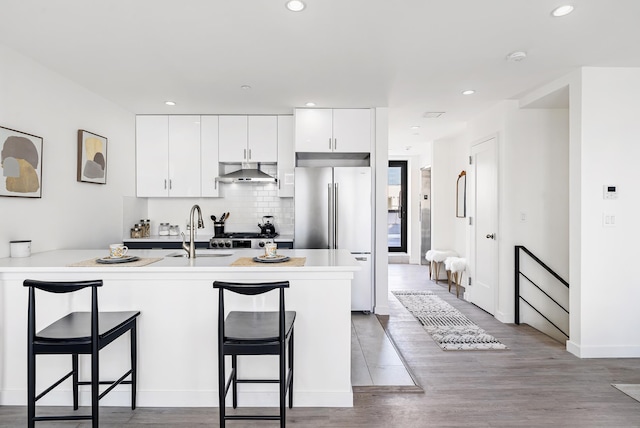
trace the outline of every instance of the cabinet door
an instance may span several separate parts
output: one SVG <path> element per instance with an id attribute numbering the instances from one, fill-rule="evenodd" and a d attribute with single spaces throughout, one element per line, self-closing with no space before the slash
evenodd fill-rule
<path id="1" fill-rule="evenodd" d="M 246 162 L 247 152 L 247 116 L 219 116 L 219 161 L 231 163 Z"/>
<path id="2" fill-rule="evenodd" d="M 333 143 L 332 138 L 332 109 L 295 109 L 295 152 L 331 152 Z"/>
<path id="3" fill-rule="evenodd" d="M 278 116 L 278 158 L 277 165 L 278 171 L 277 175 L 278 179 L 278 197 L 294 197 L 294 183 L 295 157 L 293 135 L 294 131 L 293 126 L 293 116 Z"/>
<path id="4" fill-rule="evenodd" d="M 169 116 L 169 196 L 188 197 L 200 197 L 200 116 L 181 116 Z"/>
<path id="5" fill-rule="evenodd" d="M 201 167 L 201 197 L 219 197 L 219 186 L 215 178 L 219 176 L 218 145 L 218 116 L 201 116 L 201 151 L 200 155 Z"/>
<path id="6" fill-rule="evenodd" d="M 371 152 L 371 111 L 368 109 L 333 109 L 333 124 L 334 152 Z"/>
<path id="7" fill-rule="evenodd" d="M 161 116 L 136 116 L 136 184 L 138 197 L 159 197 L 168 196 L 168 116 L 165 115 Z"/>
<path id="8" fill-rule="evenodd" d="M 278 116 L 248 116 L 248 151 L 247 160 L 250 162 L 256 162 L 273 163 L 277 162 L 278 142 Z"/>

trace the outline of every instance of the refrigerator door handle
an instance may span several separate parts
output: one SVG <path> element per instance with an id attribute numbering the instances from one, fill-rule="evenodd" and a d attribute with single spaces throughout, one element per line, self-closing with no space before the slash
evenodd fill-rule
<path id="1" fill-rule="evenodd" d="M 334 214 L 335 218 L 334 223 L 334 248 L 338 248 L 339 225 L 338 218 L 339 218 L 338 214 L 339 204 L 338 183 L 334 183 Z"/>
<path id="2" fill-rule="evenodd" d="M 332 186 L 330 182 L 327 186 L 328 205 L 327 203 L 328 211 L 328 226 L 327 224 L 328 230 L 328 246 L 330 249 L 334 248 L 334 227 L 333 220 L 334 222 L 333 211 L 333 197 Z"/>

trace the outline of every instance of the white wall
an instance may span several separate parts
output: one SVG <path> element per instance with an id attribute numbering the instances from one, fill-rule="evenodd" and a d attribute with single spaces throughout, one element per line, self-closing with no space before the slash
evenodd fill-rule
<path id="1" fill-rule="evenodd" d="M 389 315 L 388 272 L 387 198 L 388 168 L 388 108 L 376 108 L 375 133 L 375 149 L 372 155 L 372 161 L 375 168 L 375 242 L 375 313 L 381 315 Z"/>
<path id="2" fill-rule="evenodd" d="M 498 232 L 499 250 L 498 273 L 499 301 L 495 316 L 503 322 L 513 322 L 514 312 L 514 245 L 525 245 L 568 279 L 569 261 L 568 219 L 569 215 L 568 190 L 568 114 L 566 110 L 520 109 L 517 101 L 503 101 L 468 123 L 467 131 L 453 138 L 440 140 L 435 143 L 432 172 L 432 185 L 435 191 L 432 199 L 434 248 L 452 249 L 465 257 L 470 257 L 468 219 L 455 219 L 455 181 L 460 170 L 470 168 L 467 164 L 471 146 L 493 135 L 498 135 L 499 181 L 499 225 Z M 472 295 L 474 286 L 470 286 L 467 291 Z M 521 222 L 521 214 L 525 214 L 526 220 Z"/>
<path id="3" fill-rule="evenodd" d="M 581 357 L 640 357 L 640 336 L 636 333 L 640 323 L 640 312 L 638 308 L 640 297 L 636 268 L 637 258 L 637 243 L 640 239 L 640 229 L 635 222 L 640 206 L 640 172 L 637 166 L 640 150 L 638 139 L 640 132 L 640 102 L 636 96 L 640 91 L 640 68 L 583 68 L 581 79 L 581 145 L 579 153 L 581 169 L 580 176 L 580 208 L 581 220 L 580 243 L 581 261 L 579 267 L 581 278 L 579 285 L 579 318 L 575 319 L 581 330 L 579 338 L 572 335 L 570 350 Z M 603 200 L 603 185 L 618 185 L 618 200 Z M 616 227 L 603 227 L 603 213 L 616 215 Z"/>
<path id="4" fill-rule="evenodd" d="M 121 241 L 123 216 L 123 196 L 133 196 L 135 191 L 134 115 L 19 54 L 0 46 L 0 126 L 43 137 L 42 172 L 42 198 L 34 199 L 11 197 L 0 197 L 0 258 L 9 256 L 9 240 L 32 239 L 32 252 L 63 248 L 87 248 L 106 247 L 112 241 Z M 76 182 L 78 129 L 84 129 L 108 138 L 107 159 L 107 185 Z"/>
<path id="5" fill-rule="evenodd" d="M 431 198 L 432 238 L 432 249 L 441 250 L 452 250 L 458 253 L 460 257 L 469 257 L 466 242 L 468 219 L 456 217 L 456 197 L 457 179 L 462 170 L 468 171 L 469 142 L 466 136 L 462 134 L 454 137 L 436 141 L 433 145 L 433 157 L 431 177 L 432 194 Z"/>

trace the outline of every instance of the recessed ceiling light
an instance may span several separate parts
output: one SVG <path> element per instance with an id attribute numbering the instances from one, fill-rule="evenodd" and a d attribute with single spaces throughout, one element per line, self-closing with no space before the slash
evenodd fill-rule
<path id="1" fill-rule="evenodd" d="M 414 125 L 416 126 L 411 126 L 411 129 L 415 130 L 420 129 L 420 126 Z"/>
<path id="2" fill-rule="evenodd" d="M 406 146 L 403 148 L 407 151 L 411 150 L 412 148 L 412 146 Z"/>
<path id="3" fill-rule="evenodd" d="M 466 90 L 461 93 L 464 95 L 471 95 L 475 93 L 475 90 Z"/>
<path id="4" fill-rule="evenodd" d="M 242 85 L 241 88 L 243 90 L 248 90 L 252 88 L 250 85 Z"/>
<path id="5" fill-rule="evenodd" d="M 511 53 L 510 53 L 506 56 L 506 60 L 509 61 L 515 62 L 519 62 L 525 59 L 527 56 L 526 52 L 522 51 L 516 51 Z"/>
<path id="6" fill-rule="evenodd" d="M 312 102 L 309 102 L 305 103 L 305 106 L 310 107 L 315 107 L 316 105 L 316 103 Z"/>
<path id="7" fill-rule="evenodd" d="M 573 11 L 574 7 L 571 5 L 563 5 L 554 9 L 550 14 L 554 17 L 562 17 L 567 15 Z"/>
<path id="8" fill-rule="evenodd" d="M 299 12 L 305 9 L 306 5 L 303 1 L 297 0 L 289 0 L 291 1 L 287 1 L 285 5 L 288 10 L 295 12 Z"/>
<path id="9" fill-rule="evenodd" d="M 168 106 L 175 106 L 176 104 L 175 102 L 171 101 L 167 101 L 164 103 Z"/>

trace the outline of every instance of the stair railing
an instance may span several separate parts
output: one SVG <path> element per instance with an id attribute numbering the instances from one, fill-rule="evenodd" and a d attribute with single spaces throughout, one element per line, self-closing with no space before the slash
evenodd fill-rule
<path id="1" fill-rule="evenodd" d="M 570 313 L 566 308 L 559 303 L 533 281 L 523 273 L 520 270 L 520 256 L 521 250 L 523 251 L 568 289 L 570 284 L 560 276 L 524 246 L 516 245 L 515 250 L 515 324 L 520 325 L 520 299 L 524 302 L 554 327 L 569 339 L 569 334 L 555 324 L 536 307 L 520 295 L 520 277 L 523 277 L 551 300 L 556 305 L 568 314 Z"/>

